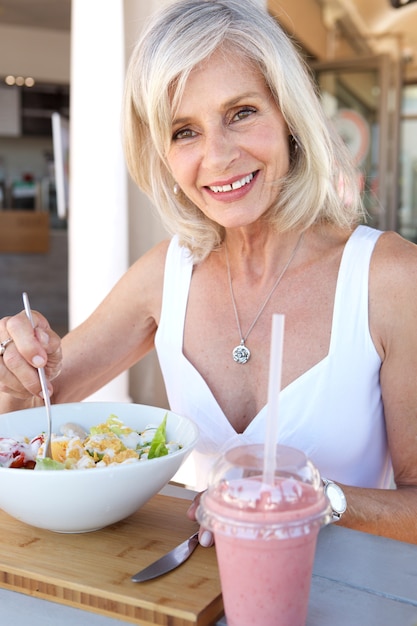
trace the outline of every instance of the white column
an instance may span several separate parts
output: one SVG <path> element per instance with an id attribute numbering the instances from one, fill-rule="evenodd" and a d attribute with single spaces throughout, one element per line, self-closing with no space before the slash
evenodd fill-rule
<path id="1" fill-rule="evenodd" d="M 86 319 L 128 267 L 127 190 L 127 180 L 122 148 L 120 114 L 125 71 L 123 9 L 123 0 L 72 0 L 71 61 L 70 187 L 69 236 L 69 324 L 71 329 Z M 101 400 L 128 401 L 128 374 L 124 373 L 88 399 Z"/>
<path id="2" fill-rule="evenodd" d="M 128 192 L 130 216 L 129 225 L 129 245 L 131 262 L 142 255 L 154 245 L 168 236 L 162 225 L 159 218 L 155 214 L 151 202 L 136 186 L 129 178 Z M 153 351 L 131 369 L 129 374 L 130 386 L 130 391 L 133 401 L 140 403 L 164 407 L 168 406 L 165 389 L 156 355 Z M 144 22 L 159 6 L 163 6 L 169 0 L 124 0 L 126 59 L 128 60 L 142 29 Z"/>

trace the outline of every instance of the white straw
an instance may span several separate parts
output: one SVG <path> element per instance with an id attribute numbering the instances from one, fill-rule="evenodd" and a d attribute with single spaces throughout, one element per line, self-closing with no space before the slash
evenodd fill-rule
<path id="1" fill-rule="evenodd" d="M 270 356 L 270 362 L 268 396 L 267 417 L 264 451 L 264 457 L 263 480 L 264 484 L 270 485 L 274 485 L 274 478 L 276 458 L 276 448 L 278 432 L 278 409 L 281 386 L 282 361 L 283 347 L 284 324 L 285 316 L 280 314 L 274 314 L 272 318 L 272 326 Z"/>

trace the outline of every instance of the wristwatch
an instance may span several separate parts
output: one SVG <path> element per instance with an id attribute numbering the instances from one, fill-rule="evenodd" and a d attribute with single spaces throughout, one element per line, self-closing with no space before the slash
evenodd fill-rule
<path id="1" fill-rule="evenodd" d="M 330 502 L 332 508 L 333 514 L 333 521 L 339 521 L 346 510 L 347 506 L 346 496 L 340 486 L 331 480 L 322 477 L 323 487 L 324 485 L 324 491 Z"/>

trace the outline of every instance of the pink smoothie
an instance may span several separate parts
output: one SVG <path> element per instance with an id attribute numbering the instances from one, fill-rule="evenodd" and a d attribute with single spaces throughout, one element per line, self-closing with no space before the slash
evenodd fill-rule
<path id="1" fill-rule="evenodd" d="M 225 610 L 228 626 L 304 626 L 306 621 L 313 562 L 319 529 L 328 518 L 328 503 L 322 491 L 292 478 L 276 478 L 275 486 L 271 488 L 264 486 L 265 492 L 261 490 L 261 481 L 259 477 L 226 482 L 210 489 L 203 495 L 199 521 L 214 533 Z"/>

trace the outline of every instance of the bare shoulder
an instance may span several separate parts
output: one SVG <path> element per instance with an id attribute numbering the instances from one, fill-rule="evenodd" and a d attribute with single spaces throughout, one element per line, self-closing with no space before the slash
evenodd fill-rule
<path id="1" fill-rule="evenodd" d="M 138 260 L 134 262 L 129 271 L 136 272 L 141 272 L 146 271 L 152 266 L 154 277 L 156 272 L 164 272 L 165 262 L 167 252 L 170 241 L 168 239 L 160 242 L 154 246 L 140 257 Z"/>
<path id="2" fill-rule="evenodd" d="M 166 256 L 169 244 L 169 240 L 163 240 L 146 252 L 132 264 L 120 282 L 131 287 L 135 284 L 140 284 L 142 293 L 148 288 L 152 289 L 162 288 Z"/>
<path id="3" fill-rule="evenodd" d="M 391 231 L 387 231 L 382 234 L 377 242 L 371 263 L 371 278 L 374 282 L 376 287 L 390 286 L 394 289 L 400 289 L 414 283 L 416 286 L 417 274 L 417 245 L 405 239 L 397 233 Z"/>
<path id="4" fill-rule="evenodd" d="M 377 243 L 371 260 L 369 289 L 370 321 L 371 330 L 377 347 L 382 355 L 387 353 L 387 347 L 395 337 L 395 341 L 403 335 L 405 340 L 411 341 L 410 331 L 415 336 L 414 328 L 417 317 L 417 246 L 413 243 L 406 240 L 394 232 L 385 232 L 380 237 Z"/>
<path id="5" fill-rule="evenodd" d="M 153 326 L 158 320 L 161 307 L 165 262 L 169 241 L 161 241 L 135 261 L 119 280 L 97 309 L 99 315 L 106 317 L 109 311 L 118 310 L 119 320 L 122 316 L 128 326 L 132 323 L 131 317 L 142 320 L 142 325 Z M 135 320 L 135 326 L 140 326 L 139 322 Z"/>
<path id="6" fill-rule="evenodd" d="M 133 304 L 139 304 L 142 309 L 149 307 L 149 312 L 156 313 L 160 308 L 162 297 L 164 274 L 166 257 L 169 244 L 169 240 L 164 240 L 157 244 L 135 261 L 120 281 L 119 286 L 124 293 L 128 293 Z"/>

